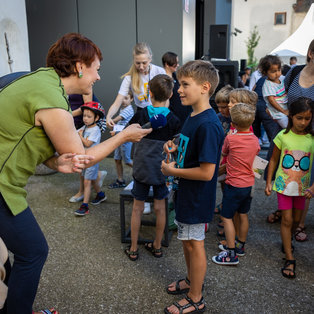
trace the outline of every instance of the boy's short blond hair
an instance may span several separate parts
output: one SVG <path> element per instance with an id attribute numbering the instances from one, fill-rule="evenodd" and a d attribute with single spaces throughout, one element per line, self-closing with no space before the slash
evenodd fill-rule
<path id="1" fill-rule="evenodd" d="M 229 103 L 229 97 L 230 93 L 234 88 L 230 85 L 228 84 L 222 88 L 217 92 L 215 97 L 215 101 L 217 104 L 220 103 Z"/>
<path id="2" fill-rule="evenodd" d="M 256 92 L 248 90 L 244 88 L 238 88 L 233 90 L 232 90 L 229 95 L 229 99 L 233 98 L 232 99 L 237 103 L 244 103 L 250 105 L 255 108 L 256 108 L 256 104 L 258 100 L 258 96 Z"/>
<path id="3" fill-rule="evenodd" d="M 244 103 L 238 103 L 230 109 L 230 114 L 232 122 L 233 123 L 237 126 L 241 127 L 242 128 L 246 128 L 250 127 L 255 119 L 255 110 L 251 105 Z"/>
<path id="4" fill-rule="evenodd" d="M 196 81 L 198 84 L 202 84 L 206 82 L 209 82 L 211 86 L 210 88 L 209 95 L 210 96 L 213 94 L 217 87 L 219 82 L 219 78 L 218 71 L 211 62 L 202 60 L 197 60 L 193 61 L 190 61 L 186 63 L 177 70 L 177 77 L 179 80 L 183 77 L 189 77 Z"/>

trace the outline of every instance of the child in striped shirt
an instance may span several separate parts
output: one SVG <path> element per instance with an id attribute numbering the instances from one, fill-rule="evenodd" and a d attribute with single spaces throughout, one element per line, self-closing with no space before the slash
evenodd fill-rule
<path id="1" fill-rule="evenodd" d="M 288 123 L 288 110 L 287 105 L 288 99 L 284 84 L 284 76 L 281 75 L 281 61 L 279 57 L 271 55 L 266 55 L 260 62 L 260 67 L 263 75 L 267 77 L 263 86 L 262 90 L 264 99 L 266 103 L 269 112 L 272 117 L 282 128 L 286 128 Z"/>

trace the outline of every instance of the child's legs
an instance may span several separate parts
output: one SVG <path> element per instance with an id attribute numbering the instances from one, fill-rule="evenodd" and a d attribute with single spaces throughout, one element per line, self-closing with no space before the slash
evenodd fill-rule
<path id="1" fill-rule="evenodd" d="M 238 236 L 239 236 L 240 230 L 240 216 L 238 212 L 236 212 L 233 218 L 233 222 L 235 230 L 235 235 Z"/>
<path id="2" fill-rule="evenodd" d="M 227 245 L 230 249 L 235 247 L 235 239 L 236 231 L 235 226 L 232 219 L 238 211 L 241 214 L 246 213 L 249 211 L 251 200 L 251 187 L 241 188 L 234 187 L 228 184 L 225 184 L 223 199 L 222 213 L 221 214 L 223 218 L 225 231 L 227 241 Z M 242 219 L 238 216 L 235 221 Z M 241 223 L 237 223 L 237 225 L 241 226 Z M 240 227 L 238 232 L 240 233 Z"/>
<path id="3" fill-rule="evenodd" d="M 134 179 L 134 183 L 131 192 L 134 198 L 132 213 L 131 218 L 131 246 L 130 250 L 132 251 L 136 251 L 137 249 L 137 244 L 140 227 L 141 223 L 141 219 L 144 209 L 144 203 L 147 198 L 149 192 L 150 186 L 142 183 Z"/>
<path id="4" fill-rule="evenodd" d="M 234 221 L 230 218 L 227 218 L 223 217 L 224 227 L 226 237 L 227 245 L 228 248 L 235 248 L 235 228 L 233 222 Z"/>
<path id="5" fill-rule="evenodd" d="M 84 196 L 83 203 L 88 203 L 90 198 L 91 190 L 91 180 L 84 179 Z"/>
<path id="6" fill-rule="evenodd" d="M 132 143 L 131 142 L 127 142 L 123 144 L 122 145 L 122 158 L 125 164 L 131 167 L 133 166 L 133 162 L 131 158 Z"/>
<path id="7" fill-rule="evenodd" d="M 115 160 L 115 164 L 117 173 L 118 180 L 121 182 L 123 181 L 123 169 L 122 160 Z"/>
<path id="8" fill-rule="evenodd" d="M 144 207 L 144 201 L 134 199 L 132 212 L 131 219 L 131 246 L 130 251 L 136 251 L 137 249 L 137 244 L 139 232 L 141 224 L 141 218 L 143 213 Z"/>
<path id="9" fill-rule="evenodd" d="M 123 173 L 122 156 L 122 145 L 115 149 L 114 153 L 114 157 L 115 163 L 118 179 L 120 182 L 123 181 Z"/>
<path id="10" fill-rule="evenodd" d="M 237 235 L 238 236 L 238 240 L 242 242 L 246 242 L 247 237 L 249 228 L 249 223 L 248 214 L 239 214 L 240 225 L 239 232 Z"/>
<path id="11" fill-rule="evenodd" d="M 187 265 L 188 271 L 188 277 L 190 281 L 190 287 L 189 296 L 195 301 L 201 300 L 202 294 L 202 285 L 203 285 L 207 267 L 207 263 L 205 250 L 204 245 L 204 240 L 199 241 L 197 240 L 190 240 L 186 241 L 182 241 L 185 255 L 188 261 Z"/>
<path id="12" fill-rule="evenodd" d="M 287 261 L 288 260 L 292 260 L 293 258 L 291 243 L 291 233 L 293 222 L 293 220 L 292 209 L 288 210 L 281 210 L 281 217 L 282 215 L 280 230 L 282 240 L 285 253 Z"/>
<path id="13" fill-rule="evenodd" d="M 84 176 L 82 172 L 81 174 L 79 174 L 80 181 L 80 185 L 79 190 L 74 196 L 75 197 L 79 197 L 84 194 Z"/>
<path id="14" fill-rule="evenodd" d="M 165 228 L 166 221 L 165 204 L 165 199 L 160 200 L 156 199 L 154 199 L 154 209 L 156 217 L 156 230 L 155 239 L 153 244 L 156 249 L 158 249 L 161 247 L 161 243 L 163 235 Z"/>
<path id="15" fill-rule="evenodd" d="M 84 174 L 84 198 L 83 202 L 86 203 L 88 203 L 90 198 L 92 181 L 94 181 L 97 179 L 99 167 L 99 164 L 96 164 L 93 166 L 85 169 Z M 100 188 L 99 185 L 95 184 L 94 187 L 96 187 L 96 191 L 97 193 L 100 192 Z"/>
<path id="16" fill-rule="evenodd" d="M 165 183 L 161 185 L 154 185 L 153 187 L 154 199 L 154 209 L 156 216 L 156 235 L 154 243 L 154 247 L 156 248 L 160 248 L 166 222 L 165 202 L 166 200 L 165 199 L 169 193 Z"/>
<path id="17" fill-rule="evenodd" d="M 281 220 L 281 224 L 280 228 L 281 236 L 285 253 L 287 261 L 288 260 L 292 260 L 293 258 L 291 242 L 291 238 L 293 223 L 293 197 L 284 195 L 280 193 L 277 192 L 278 210 L 280 210 L 282 219 Z"/>

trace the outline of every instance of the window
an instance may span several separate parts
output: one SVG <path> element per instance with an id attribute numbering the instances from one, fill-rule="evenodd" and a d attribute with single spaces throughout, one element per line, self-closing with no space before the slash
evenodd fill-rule
<path id="1" fill-rule="evenodd" d="M 277 12 L 276 14 L 275 12 L 274 24 L 277 25 L 282 25 L 286 24 L 286 12 Z"/>

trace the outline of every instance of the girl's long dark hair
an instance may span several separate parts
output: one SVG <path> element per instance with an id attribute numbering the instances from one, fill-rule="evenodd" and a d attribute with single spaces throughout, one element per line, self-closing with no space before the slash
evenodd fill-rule
<path id="1" fill-rule="evenodd" d="M 311 111 L 312 115 L 311 121 L 310 121 L 309 125 L 305 128 L 305 132 L 308 134 L 314 135 L 314 131 L 312 126 L 313 116 L 314 107 L 314 103 L 310 98 L 302 97 L 301 97 L 297 99 L 297 100 L 290 104 L 289 110 L 288 123 L 287 127 L 284 133 L 285 134 L 289 132 L 293 126 L 292 117 L 297 114 L 308 111 Z"/>

